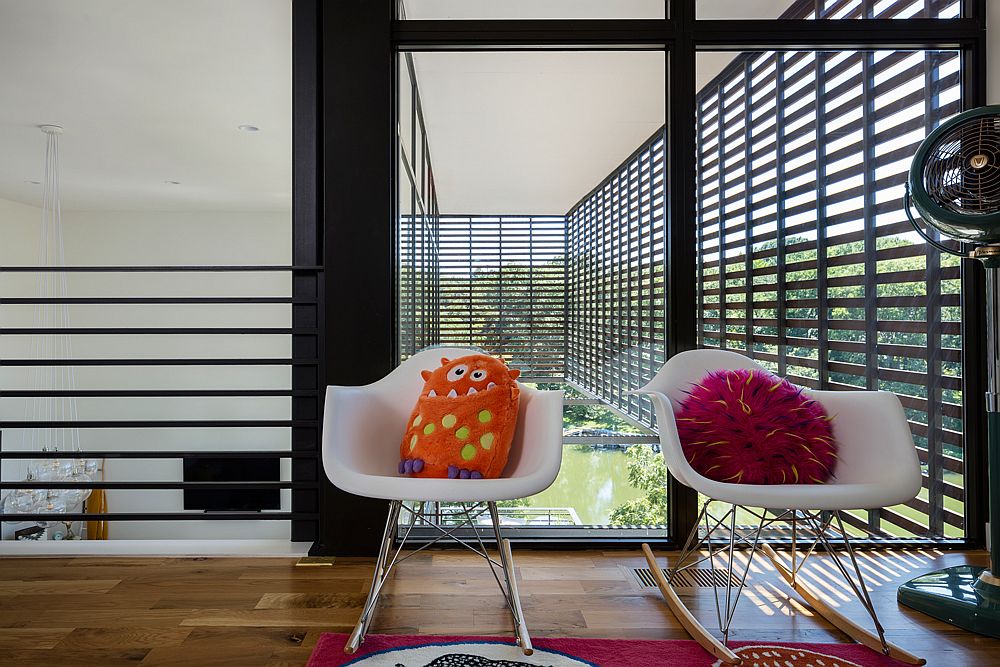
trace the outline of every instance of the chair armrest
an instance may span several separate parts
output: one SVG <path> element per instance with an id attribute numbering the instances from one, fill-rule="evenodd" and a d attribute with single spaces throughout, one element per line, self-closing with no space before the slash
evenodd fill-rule
<path id="1" fill-rule="evenodd" d="M 689 463 L 684 455 L 676 425 L 676 418 L 671 401 L 667 395 L 659 391 L 644 388 L 626 392 L 633 395 L 647 395 L 655 408 L 662 455 L 670 473 L 682 483 L 688 486 L 692 486 L 692 481 L 698 476 Z"/>
<path id="2" fill-rule="evenodd" d="M 814 390 L 807 393 L 821 403 L 832 418 L 834 437 L 837 444 L 839 461 L 835 473 L 840 482 L 894 482 L 912 488 L 914 495 L 919 491 L 921 480 L 920 463 L 906 416 L 898 397 L 888 391 L 826 391 Z"/>
<path id="3" fill-rule="evenodd" d="M 529 475 L 539 470 L 554 470 L 553 479 L 558 472 L 562 454 L 563 420 L 563 390 L 540 390 L 521 387 L 520 408 L 514 438 L 514 442 L 505 472 L 505 476 Z"/>
<path id="4" fill-rule="evenodd" d="M 398 460 L 398 449 L 406 424 L 406 416 L 397 414 L 408 409 L 392 403 L 375 385 L 356 387 L 332 386 L 327 387 L 324 411 L 323 442 L 322 452 L 325 472 L 336 486 L 345 471 L 358 473 L 392 475 L 397 473 L 395 467 Z"/>

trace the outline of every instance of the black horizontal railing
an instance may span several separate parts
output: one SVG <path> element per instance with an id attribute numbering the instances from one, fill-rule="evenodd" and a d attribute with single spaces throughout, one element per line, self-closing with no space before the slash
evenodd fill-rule
<path id="1" fill-rule="evenodd" d="M 189 520 L 264 521 L 316 521 L 319 517 L 318 512 L 294 512 L 272 511 L 250 512 L 212 512 L 188 511 L 186 512 L 132 513 L 115 512 L 111 513 L 72 513 L 0 514 L 0 521 L 36 522 L 53 521 L 183 521 Z"/>
<path id="2" fill-rule="evenodd" d="M 189 305 L 212 304 L 278 304 L 315 303 L 316 299 L 294 299 L 290 297 L 69 297 L 47 298 L 6 298 L 0 297 L 0 305 L 159 305 Z"/>
<path id="3" fill-rule="evenodd" d="M 53 512 L 43 513 L 0 513 L 0 521 L 77 521 L 218 520 L 296 520 L 309 521 L 318 519 L 316 511 L 211 512 L 206 513 L 196 510 L 181 512 L 128 512 L 82 513 Z M 182 490 L 186 489 L 265 490 L 296 489 L 316 490 L 319 485 L 318 480 L 304 481 L 172 481 L 84 482 L 27 480 L 14 482 L 0 480 L 0 489 L 92 489 L 115 490 Z M 238 459 L 284 458 L 289 459 L 315 459 L 315 453 L 302 451 L 161 451 L 149 452 L 127 451 L 88 451 L 83 453 L 64 451 L 0 451 L 0 459 L 50 459 L 54 458 L 129 459 L 183 459 L 204 457 Z"/>
<path id="4" fill-rule="evenodd" d="M 51 428 L 57 429 L 126 428 L 272 428 L 313 427 L 318 426 L 317 420 L 56 420 L 14 421 L 0 421 L 0 428 L 34 429 Z"/>
<path id="5" fill-rule="evenodd" d="M 318 493 L 321 472 L 319 446 L 321 398 L 324 387 L 321 381 L 322 266 L 311 265 L 142 265 L 134 266 L 0 266 L 0 273 L 92 273 L 115 274 L 156 273 L 239 273 L 282 272 L 291 274 L 290 293 L 262 296 L 149 296 L 0 296 L 0 306 L 155 306 L 236 304 L 250 307 L 276 304 L 291 305 L 291 326 L 128 326 L 2 327 L 0 334 L 9 336 L 98 335 L 253 335 L 288 336 L 291 340 L 291 356 L 130 358 L 124 357 L 78 358 L 0 359 L 0 368 L 89 367 L 98 369 L 120 367 L 232 367 L 281 366 L 290 368 L 291 387 L 185 388 L 0 388 L 0 399 L 286 397 L 291 400 L 291 419 L 29 419 L 0 421 L 0 431 L 11 429 L 174 429 L 178 428 L 285 429 L 290 433 L 290 449 L 220 451 L 216 448 L 138 451 L 91 450 L 77 451 L 12 451 L 0 442 L 0 462 L 51 459 L 149 460 L 214 458 L 234 461 L 287 458 L 291 465 L 291 479 L 259 481 L 180 481 L 96 480 L 92 481 L 0 480 L 0 490 L 48 489 L 157 490 L 291 490 L 291 511 L 206 511 L 199 510 L 144 512 L 114 511 L 114 499 L 110 497 L 112 512 L 64 512 L 0 513 L 0 521 L 178 521 L 185 520 L 290 521 L 293 540 L 315 540 L 318 517 Z"/>
<path id="6" fill-rule="evenodd" d="M 318 488 L 318 482 L 270 481 L 142 481 L 110 482 L 106 481 L 94 482 L 52 481 L 29 480 L 17 482 L 0 482 L 0 489 L 98 489 L 111 490 L 116 489 L 143 490 L 147 489 L 172 490 L 179 489 L 224 490 L 265 490 L 311 488 Z"/>
<path id="7" fill-rule="evenodd" d="M 104 390 L 76 389 L 67 390 L 0 390 L 0 398 L 11 397 L 88 397 L 92 398 L 103 397 L 267 397 L 307 396 L 316 394 L 315 390 L 271 389 L 108 389 Z"/>
<path id="8" fill-rule="evenodd" d="M 152 359 L 125 358 L 115 359 L 54 359 L 46 360 L 12 359 L 0 360 L 0 367 L 7 366 L 157 366 L 263 366 L 268 365 L 291 366 L 314 366 L 318 364 L 318 359 L 312 358 L 295 359 L 289 358 L 186 358 L 180 359 L 174 358 Z"/>
<path id="9" fill-rule="evenodd" d="M 0 266 L 0 273 L 34 272 L 39 273 L 134 273 L 155 272 L 159 273 L 176 272 L 244 272 L 248 273 L 267 272 L 321 272 L 324 267 L 307 265 L 162 265 L 108 266 L 82 265 L 80 266 Z"/>
<path id="10" fill-rule="evenodd" d="M 0 335 L 228 335 L 236 334 L 243 335 L 290 335 L 294 333 L 317 333 L 316 329 L 297 330 L 290 327 L 251 327 L 247 328 L 235 327 L 48 327 L 46 328 L 0 328 Z"/>

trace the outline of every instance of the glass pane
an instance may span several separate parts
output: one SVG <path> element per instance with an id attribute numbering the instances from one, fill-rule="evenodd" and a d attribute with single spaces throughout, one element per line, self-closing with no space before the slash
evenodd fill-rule
<path id="1" fill-rule="evenodd" d="M 613 446 L 568 445 L 564 448 L 561 472 L 554 484 L 542 493 L 523 500 L 526 507 L 558 510 L 576 525 L 625 527 L 634 526 L 664 526 L 666 522 L 666 497 L 665 472 L 659 452 L 648 445 Z"/>
<path id="2" fill-rule="evenodd" d="M 854 527 L 881 537 L 964 536 L 965 448 L 962 419 L 960 261 L 925 244 L 906 222 L 902 203 L 906 174 L 919 143 L 938 123 L 960 111 L 960 57 L 956 51 L 839 52 L 761 52 L 705 55 L 699 58 L 698 135 L 699 344 L 740 350 L 799 385 L 824 389 L 888 390 L 898 395 L 907 414 L 924 471 L 924 492 L 905 506 L 860 513 L 849 520 Z"/>
<path id="3" fill-rule="evenodd" d="M 532 530 L 587 530 L 592 526 L 661 526 L 666 523 L 665 484 L 648 406 L 626 397 L 627 390 L 641 386 L 662 363 L 664 345 L 665 59 L 664 52 L 544 52 L 417 52 L 400 56 L 400 114 L 400 160 L 404 164 L 415 151 L 403 144 L 422 145 L 420 172 L 402 173 L 399 181 L 400 335 L 403 356 L 430 344 L 478 347 L 503 358 L 522 373 L 521 380 L 567 391 L 562 472 L 552 487 L 532 497 L 505 504 L 503 521 Z M 424 198 L 413 195 L 428 178 L 432 183 Z M 436 212 L 428 222 L 423 210 Z"/>
<path id="4" fill-rule="evenodd" d="M 955 18 L 961 16 L 961 0 L 697 0 L 697 19 L 864 19 L 868 18 L 891 19 L 922 18 Z"/>
<path id="5" fill-rule="evenodd" d="M 399 0 L 397 7 L 397 16 L 410 20 L 433 19 L 617 19 L 664 18 L 666 0 L 506 0 L 499 2 L 492 0 Z"/>

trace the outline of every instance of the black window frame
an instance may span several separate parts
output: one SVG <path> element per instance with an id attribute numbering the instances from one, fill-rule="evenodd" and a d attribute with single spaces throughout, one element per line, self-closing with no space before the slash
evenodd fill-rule
<path id="1" fill-rule="evenodd" d="M 319 159 L 318 215 L 322 222 L 326 292 L 341 295 L 360 270 L 368 284 L 363 308 L 358 295 L 329 299 L 324 337 L 327 385 L 369 382 L 389 371 L 398 355 L 393 301 L 396 259 L 394 194 L 395 90 L 397 54 L 404 51 L 457 50 L 665 50 L 668 56 L 664 88 L 667 99 L 667 264 L 666 355 L 697 347 L 697 297 L 694 289 L 673 289 L 678 285 L 693 285 L 698 273 L 693 249 L 696 244 L 696 59 L 699 51 L 948 48 L 962 52 L 961 98 L 964 109 L 986 103 L 986 0 L 962 0 L 962 19 L 709 20 L 696 18 L 695 0 L 672 0 L 665 19 L 476 20 L 400 20 L 395 17 L 395 0 L 343 0 L 319 5 Z M 983 370 L 984 278 L 981 267 L 967 263 L 962 272 L 964 343 L 963 367 L 967 453 L 967 527 L 965 539 L 931 543 L 940 548 L 973 548 L 985 543 L 985 453 L 982 446 L 985 422 Z M 320 536 L 313 553 L 375 553 L 385 515 L 385 503 L 344 495 L 325 482 L 321 490 Z M 655 546 L 672 548 L 694 526 L 697 510 L 696 493 L 671 479 L 669 490 L 669 539 Z M 580 548 L 610 545 L 602 541 L 547 542 L 533 540 L 530 545 Z M 335 351 L 362 344 L 373 355 L 343 358 Z M 927 547 L 928 541 L 892 541 L 892 547 Z M 343 327 L 343 313 L 355 312 L 353 326 Z M 318 0 L 294 0 L 294 4 L 315 4 Z M 630 539 L 614 543 L 634 547 Z M 353 249 L 364 247 L 363 257 Z"/>

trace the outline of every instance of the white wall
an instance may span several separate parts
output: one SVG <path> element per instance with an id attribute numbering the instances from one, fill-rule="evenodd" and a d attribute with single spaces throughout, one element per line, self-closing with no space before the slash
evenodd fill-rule
<path id="1" fill-rule="evenodd" d="M 67 264 L 96 265 L 162 264 L 291 264 L 290 218 L 287 212 L 209 212 L 67 211 L 63 213 Z M 288 296 L 291 289 L 290 277 L 283 273 L 233 274 L 207 273 L 203 274 L 69 274 L 68 292 L 73 296 Z M 290 305 L 219 305 L 71 306 L 70 321 L 74 326 L 240 326 L 289 327 L 291 320 Z M 290 357 L 290 336 L 120 336 L 73 336 L 74 357 Z M 290 388 L 289 368 L 276 367 L 80 367 L 75 382 L 81 388 Z M 153 398 L 79 399 L 80 419 L 290 419 L 290 398 Z M 81 431 L 83 449 L 156 450 L 289 449 L 287 429 L 108 429 Z M 213 522 L 113 523 L 109 532 L 113 539 L 289 538 L 287 522 Z M 40 209 L 0 199 L 0 265 L 37 264 Z M 108 480 L 182 480 L 181 460 L 109 460 L 106 465 Z M 182 492 L 147 490 L 109 492 L 109 511 L 177 511 L 182 509 Z M 6 296 L 34 296 L 34 274 L 0 274 L 0 293 Z M 0 312 L 2 326 L 32 326 L 32 306 L 3 306 Z M 31 357 L 25 336 L 0 336 L 0 358 Z M 27 368 L 0 368 L 0 387 L 31 387 Z M 23 419 L 25 400 L 4 399 L 0 401 L 0 418 Z M 6 449 L 30 448 L 21 441 L 23 432 L 6 430 L 3 444 Z M 11 462 L 4 462 L 6 480 L 24 473 Z M 282 509 L 289 509 L 289 492 L 283 491 Z M 284 462 L 283 476 L 289 478 L 288 461 Z"/>
<path id="2" fill-rule="evenodd" d="M 987 103 L 992 104 L 1000 104 L 1000 0 L 987 0 L 987 10 L 988 32 L 990 36 L 988 40 L 988 80 Z"/>

